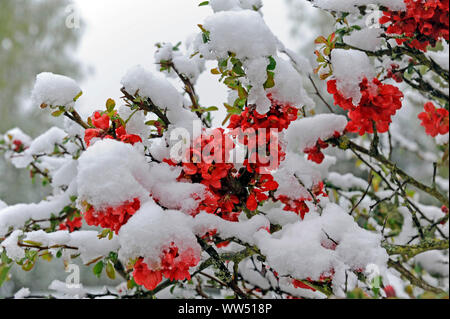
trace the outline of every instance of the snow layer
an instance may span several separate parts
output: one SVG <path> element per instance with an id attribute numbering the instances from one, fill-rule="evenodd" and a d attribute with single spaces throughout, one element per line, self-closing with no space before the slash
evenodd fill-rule
<path id="1" fill-rule="evenodd" d="M 119 240 L 121 247 L 119 251 L 119 258 L 124 261 L 128 261 L 131 258 L 144 257 L 150 265 L 154 265 L 155 261 L 159 261 L 161 253 L 173 243 L 178 247 L 180 255 L 189 250 L 199 257 L 201 252 L 201 249 L 192 230 L 193 218 L 178 211 L 173 210 L 163 211 L 161 207 L 156 204 L 151 200 L 141 207 L 121 229 L 119 233 Z"/>
<path id="2" fill-rule="evenodd" d="M 336 278 L 340 278 L 346 269 L 363 269 L 370 264 L 377 264 L 380 268 L 385 266 L 388 256 L 385 250 L 380 245 L 382 239 L 380 235 L 369 232 L 359 227 L 352 218 L 341 208 L 334 204 L 328 204 L 321 216 L 311 213 L 306 215 L 305 220 L 297 223 L 285 226 L 281 231 L 271 235 L 264 231 L 260 231 L 255 235 L 258 247 L 266 257 L 269 265 L 282 275 L 289 275 L 300 280 L 309 277 L 316 281 L 322 274 L 326 274 L 334 269 Z M 325 248 L 331 243 L 327 235 L 338 243 L 335 250 Z"/>
<path id="3" fill-rule="evenodd" d="M 37 75 L 31 98 L 34 106 L 38 107 L 44 104 L 51 106 L 60 106 L 73 107 L 75 103 L 74 99 L 81 93 L 81 89 L 74 80 L 68 77 L 47 72 L 45 72 Z"/>
<path id="4" fill-rule="evenodd" d="M 210 41 L 201 47 L 201 52 L 205 57 L 214 58 L 227 58 L 229 51 L 236 53 L 237 58 L 242 59 L 248 58 L 267 57 L 275 54 L 277 47 L 277 40 L 265 23 L 260 14 L 254 11 L 248 10 L 240 11 L 225 11 L 219 12 L 211 16 L 206 19 L 203 27 L 210 32 Z"/>
<path id="5" fill-rule="evenodd" d="M 355 105 L 359 104 L 361 98 L 361 94 L 359 84 L 365 76 L 370 81 L 375 75 L 375 71 L 367 55 L 363 52 L 355 50 L 334 49 L 331 54 L 331 59 L 333 67 L 333 74 L 337 81 L 337 89 L 347 98 L 352 98 Z"/>
<path id="6" fill-rule="evenodd" d="M 405 4 L 403 0 L 313 0 L 313 4 L 323 9 L 328 10 L 338 11 L 345 12 L 358 12 L 358 6 L 366 6 L 372 4 L 380 5 L 389 8 L 394 11 L 402 11 L 406 9 Z"/>
<path id="7" fill-rule="evenodd" d="M 143 202 L 148 196 L 148 192 L 145 186 L 151 179 L 149 168 L 144 155 L 135 147 L 115 140 L 106 139 L 98 141 L 92 146 L 87 149 L 78 160 L 78 174 L 77 178 L 79 201 L 86 201 L 98 210 L 108 207 L 115 207 L 120 205 L 135 198 L 140 198 Z"/>
<path id="8" fill-rule="evenodd" d="M 307 148 L 313 147 L 317 143 L 318 139 L 325 140 L 333 136 L 335 132 L 342 134 L 347 124 L 347 120 L 345 116 L 332 114 L 321 114 L 311 117 L 303 118 L 291 124 L 287 131 L 286 136 L 288 150 L 295 152 L 302 152 Z"/>

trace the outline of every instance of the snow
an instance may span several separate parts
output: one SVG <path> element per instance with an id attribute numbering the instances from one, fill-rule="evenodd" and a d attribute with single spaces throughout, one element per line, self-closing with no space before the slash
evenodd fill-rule
<path id="1" fill-rule="evenodd" d="M 121 83 L 128 93 L 133 95 L 137 94 L 142 97 L 150 99 L 154 105 L 163 110 L 167 110 L 167 116 L 170 122 L 178 127 L 183 127 L 187 129 L 192 128 L 192 123 L 196 118 L 195 114 L 183 108 L 183 99 L 181 95 L 173 85 L 160 73 L 152 73 L 139 65 L 130 69 L 122 79 Z"/>
<path id="2" fill-rule="evenodd" d="M 288 150 L 295 152 L 302 152 L 306 149 L 312 147 L 317 143 L 318 139 L 325 140 L 332 137 L 337 132 L 342 134 L 347 124 L 347 120 L 345 116 L 332 114 L 320 114 L 312 117 L 303 118 L 291 124 L 286 133 L 286 139 L 288 144 Z"/>
<path id="3" fill-rule="evenodd" d="M 54 187 L 58 187 L 67 186 L 76 178 L 77 172 L 77 165 L 78 165 L 77 161 L 72 159 L 68 159 L 67 161 L 64 161 L 64 163 L 59 169 L 55 170 L 55 171 L 52 176 L 52 186 Z"/>
<path id="4" fill-rule="evenodd" d="M 414 259 L 418 264 L 428 272 L 433 275 L 438 275 L 444 277 L 449 277 L 449 259 L 448 254 L 444 256 L 444 252 L 434 250 L 425 252 L 424 252 L 415 256 Z"/>
<path id="5" fill-rule="evenodd" d="M 378 28 L 365 28 L 361 30 L 352 31 L 351 35 L 344 36 L 344 42 L 354 47 L 364 50 L 371 51 L 375 51 L 381 46 L 382 42 L 382 38 L 379 37 L 383 32 L 383 30 Z"/>
<path id="6" fill-rule="evenodd" d="M 147 120 L 144 111 L 138 110 L 139 111 L 133 110 L 127 106 L 124 105 L 119 107 L 118 112 L 122 119 L 126 121 L 129 120 L 126 124 L 126 130 L 128 134 L 132 134 L 140 136 L 142 140 L 144 145 L 149 146 L 149 137 L 151 133 L 151 127 L 145 124 Z"/>
<path id="7" fill-rule="evenodd" d="M 28 166 L 33 160 L 33 156 L 37 155 L 48 154 L 53 153 L 56 143 L 62 145 L 63 140 L 67 135 L 63 130 L 57 127 L 52 127 L 47 131 L 33 140 L 28 149 L 27 149 L 22 153 L 14 157 L 11 161 L 17 168 L 24 168 Z"/>
<path id="8" fill-rule="evenodd" d="M 174 51 L 174 47 L 172 43 L 167 43 L 161 44 L 161 46 L 155 53 L 155 63 L 157 63 L 157 67 L 158 71 L 161 67 L 160 64 L 166 62 L 171 61 L 174 65 L 177 71 L 186 76 L 190 80 L 192 84 L 196 83 L 199 76 L 205 69 L 205 60 L 197 54 L 194 55 L 194 47 L 192 41 L 188 40 L 186 43 L 186 52 L 182 52 L 180 48 Z M 171 77 L 177 77 L 176 73 L 174 72 L 173 68 L 168 69 L 163 72 Z"/>
<path id="9" fill-rule="evenodd" d="M 277 40 L 268 27 L 259 13 L 248 10 L 240 11 L 224 11 L 216 13 L 206 19 L 203 25 L 204 29 L 210 32 L 210 41 L 200 47 L 201 54 L 208 58 L 215 59 L 222 59 L 228 57 L 228 52 L 234 52 L 239 59 L 266 57 L 276 54 Z"/>
<path id="10" fill-rule="evenodd" d="M 363 6 L 374 4 L 383 6 L 388 8 L 394 11 L 402 11 L 406 9 L 405 3 L 401 0 L 313 0 L 313 4 L 323 9 L 328 10 L 338 11 L 345 12 L 359 12 L 358 7 Z"/>
<path id="11" fill-rule="evenodd" d="M 312 278 L 317 281 L 321 275 L 329 273 L 333 268 L 336 273 L 335 278 L 341 278 L 345 269 L 363 269 L 370 264 L 377 264 L 380 268 L 385 267 L 388 257 L 386 251 L 380 246 L 381 236 L 362 229 L 355 222 L 343 209 L 334 204 L 328 204 L 320 216 L 314 213 L 307 214 L 305 220 L 285 226 L 282 230 L 272 235 L 264 231 L 260 231 L 255 234 L 256 242 L 262 253 L 266 256 L 268 264 L 282 276 L 289 275 L 298 279 Z M 335 250 L 324 248 L 330 241 L 327 235 L 338 243 Z"/>
<path id="12" fill-rule="evenodd" d="M 156 200 L 165 208 L 180 210 L 188 214 L 194 212 L 201 200 L 205 199 L 205 193 L 206 187 L 201 184 L 186 183 L 177 181 L 178 176 L 180 176 L 181 171 L 181 167 L 173 168 L 165 163 L 154 164 L 150 170 L 150 174 L 151 178 L 148 182 L 151 195 Z"/>
<path id="13" fill-rule="evenodd" d="M 119 242 L 117 236 L 113 236 L 111 240 L 108 238 L 104 238 L 98 239 L 98 231 L 78 231 L 70 233 L 67 231 L 58 231 L 51 233 L 47 233 L 41 230 L 38 231 L 28 232 L 23 240 L 39 243 L 44 247 L 62 246 L 63 245 L 78 249 L 68 249 L 71 254 L 77 253 L 85 264 L 90 262 L 96 258 L 107 256 L 110 252 L 119 250 Z"/>
<path id="14" fill-rule="evenodd" d="M 14 295 L 14 299 L 24 299 L 30 296 L 31 293 L 29 288 L 24 287 L 17 291 Z"/>
<path id="15" fill-rule="evenodd" d="M 145 262 L 149 265 L 153 265 L 159 260 L 163 250 L 169 247 L 173 243 L 179 250 L 179 254 L 182 255 L 186 252 L 190 252 L 199 257 L 201 250 L 196 238 L 192 231 L 193 218 L 178 211 L 172 210 L 163 211 L 162 208 L 152 201 L 149 201 L 140 208 L 120 230 L 119 235 L 119 240 L 121 247 L 119 251 L 119 258 L 126 262 L 131 258 L 144 257 Z"/>
<path id="16" fill-rule="evenodd" d="M 202 235 L 213 229 L 216 229 L 221 238 L 225 239 L 233 237 L 237 238 L 249 244 L 255 244 L 253 236 L 258 230 L 270 227 L 269 221 L 263 216 L 257 215 L 246 221 L 234 222 L 227 221 L 215 215 L 202 212 L 195 217 L 195 227 L 194 229 L 197 234 Z"/>
<path id="17" fill-rule="evenodd" d="M 348 190 L 353 188 L 357 188 L 361 190 L 365 190 L 368 186 L 368 185 L 367 181 L 357 177 L 350 173 L 345 174 L 341 174 L 334 172 L 330 172 L 327 177 L 327 180 L 333 184 L 333 185 L 343 189 Z"/>
<path id="18" fill-rule="evenodd" d="M 244 9 L 255 10 L 259 10 L 262 6 L 262 0 L 210 0 L 209 3 L 214 12 L 227 11 L 235 11 Z"/>
<path id="19" fill-rule="evenodd" d="M 285 160 L 281 163 L 279 169 L 273 174 L 274 178 L 278 183 L 279 187 L 274 196 L 278 196 L 282 195 L 287 196 L 292 199 L 310 198 L 310 194 L 306 188 L 310 188 L 321 180 L 322 176 L 304 157 L 298 154 L 289 152 L 286 156 Z M 301 181 L 304 186 L 300 184 L 299 180 Z"/>
<path id="20" fill-rule="evenodd" d="M 373 67 L 367 55 L 363 51 L 354 50 L 334 49 L 331 54 L 331 60 L 333 68 L 333 74 L 337 81 L 337 88 L 342 93 L 345 98 L 352 98 L 355 105 L 359 104 L 361 98 L 361 94 L 359 85 L 362 80 L 365 77 L 370 80 L 376 75 Z"/>
<path id="21" fill-rule="evenodd" d="M 49 286 L 48 289 L 51 290 L 55 291 L 57 297 L 62 298 L 82 298 L 86 296 L 88 292 L 83 286 L 84 285 L 80 284 L 80 287 L 71 287 L 69 286 L 64 282 L 58 280 L 54 280 Z"/>
<path id="22" fill-rule="evenodd" d="M 0 236 L 3 236 L 7 234 L 10 227 L 15 228 L 23 227 L 26 221 L 30 219 L 39 220 L 50 218 L 52 214 L 58 215 L 62 210 L 63 208 L 71 203 L 70 197 L 73 195 L 73 182 L 65 193 L 59 194 L 54 196 L 50 196 L 45 200 L 38 203 L 12 205 L 1 210 L 0 211 Z"/>
<path id="23" fill-rule="evenodd" d="M 275 75 L 274 79 L 275 83 L 274 87 L 268 90 L 268 93 L 272 93 L 274 98 L 279 101 L 290 104 L 299 108 L 303 106 L 307 106 L 307 109 L 312 109 L 315 105 L 314 101 L 307 94 L 303 86 L 303 81 L 301 76 L 291 63 L 280 57 L 275 57 L 276 62 Z"/>
<path id="24" fill-rule="evenodd" d="M 81 89 L 74 80 L 68 77 L 47 72 L 45 72 L 37 75 L 35 84 L 31 96 L 32 102 L 35 107 L 39 107 L 43 104 L 50 106 L 63 106 L 71 108 L 73 107 L 75 103 L 74 99 L 81 93 Z"/>
<path id="25" fill-rule="evenodd" d="M 100 210 L 110 207 L 116 207 L 135 198 L 145 201 L 149 194 L 145 186 L 152 178 L 150 174 L 149 167 L 144 155 L 137 148 L 131 145 L 108 139 L 98 141 L 84 152 L 78 160 L 78 173 L 77 178 L 79 201 L 85 201 L 92 205 L 96 210 Z"/>
<path id="26" fill-rule="evenodd" d="M 435 52 L 436 51 L 427 51 L 426 55 L 439 65 L 445 70 L 449 71 L 449 44 L 445 41 L 441 41 L 444 50 Z"/>
<path id="27" fill-rule="evenodd" d="M 16 260 L 14 261 L 19 261 L 24 258 L 25 258 L 25 252 L 23 248 L 18 245 L 19 237 L 23 235 L 23 231 L 19 230 L 15 230 L 4 240 L 0 243 L 1 248 L 5 249 L 7 256 L 11 259 Z"/>
<path id="28" fill-rule="evenodd" d="M 29 147 L 32 141 L 32 138 L 26 134 L 19 128 L 14 128 L 12 129 L 7 131 L 1 139 L 5 141 L 6 145 L 11 145 L 13 141 L 17 140 L 22 142 L 24 145 L 24 147 Z"/>

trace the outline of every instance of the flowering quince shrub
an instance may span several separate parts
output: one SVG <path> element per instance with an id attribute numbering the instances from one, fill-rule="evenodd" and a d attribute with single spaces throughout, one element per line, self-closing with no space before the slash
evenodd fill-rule
<path id="1" fill-rule="evenodd" d="M 10 205 L 0 201 L 0 285 L 11 278 L 10 269 L 17 266 L 29 272 L 40 259 L 61 258 L 66 266 L 77 257 L 99 277 L 102 273 L 123 283 L 118 286 L 107 286 L 102 293 L 83 286 L 74 289 L 56 280 L 49 284 L 49 293 L 55 297 L 216 298 L 448 298 L 449 281 L 448 264 L 448 138 L 449 134 L 448 69 L 448 0 L 379 0 L 370 2 L 383 12 L 378 28 L 368 27 L 365 22 L 373 12 L 366 0 L 313 0 L 312 4 L 330 13 L 336 21 L 336 31 L 316 38 L 317 64 L 311 67 L 309 62 L 284 46 L 269 29 L 261 15 L 261 0 L 213 0 L 200 3 L 212 7 L 213 13 L 199 27 L 199 31 L 183 48 L 178 44 L 158 43 L 154 59 L 158 69 L 151 71 L 137 65 L 122 77 L 122 102 L 107 99 L 105 107 L 83 117 L 77 109 L 81 88 L 70 78 L 50 73 L 38 74 L 32 94 L 32 103 L 64 121 L 33 140 L 17 127 L 0 136 L 0 150 L 15 167 L 29 170 L 32 179 L 40 179 L 53 193 L 38 203 Z M 206 60 L 218 64 L 210 71 L 230 92 L 224 105 L 227 115 L 222 124 L 213 127 L 215 107 L 202 105 L 194 85 L 205 69 Z M 420 173 L 403 166 L 416 158 L 423 160 Z M 309 80 L 326 113 L 311 99 Z M 323 95 L 316 87 L 320 79 L 328 87 Z M 15 296 L 34 297 L 26 287 Z"/>

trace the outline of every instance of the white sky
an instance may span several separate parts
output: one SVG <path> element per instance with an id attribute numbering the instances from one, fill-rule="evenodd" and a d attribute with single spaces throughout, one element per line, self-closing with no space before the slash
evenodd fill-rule
<path id="1" fill-rule="evenodd" d="M 190 34 L 198 32 L 197 25 L 213 12 L 209 6 L 197 7 L 202 0 L 74 0 L 81 13 L 82 20 L 86 25 L 77 54 L 78 59 L 84 64 L 93 68 L 93 73 L 87 75 L 84 81 L 80 83 L 84 93 L 80 100 L 81 112 L 87 115 L 94 110 L 102 108 L 106 100 L 110 97 L 118 101 L 120 96 L 120 81 L 122 77 L 129 68 L 137 64 L 153 69 L 153 55 L 155 51 L 155 42 L 173 42 L 184 41 Z M 290 24 L 287 18 L 288 14 L 286 5 L 284 0 L 265 0 L 263 10 L 266 22 L 275 34 L 289 47 L 293 49 L 297 47 L 289 35 Z M 226 100 L 225 87 L 217 81 L 216 77 L 205 71 L 196 85 L 202 106 L 221 106 Z M 217 119 L 219 123 L 223 120 L 223 116 Z"/>

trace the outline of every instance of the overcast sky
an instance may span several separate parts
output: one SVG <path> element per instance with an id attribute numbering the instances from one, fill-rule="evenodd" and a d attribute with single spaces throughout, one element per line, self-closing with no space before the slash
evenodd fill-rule
<path id="1" fill-rule="evenodd" d="M 76 54 L 82 63 L 93 67 L 93 73 L 87 75 L 81 85 L 84 93 L 83 97 L 79 100 L 82 112 L 86 115 L 92 111 L 103 106 L 107 98 L 111 97 L 118 101 L 120 96 L 120 82 L 121 78 L 129 68 L 137 64 L 154 69 L 153 56 L 155 49 L 154 44 L 158 42 L 173 42 L 184 41 L 190 34 L 198 32 L 197 24 L 201 23 L 212 11 L 210 7 L 198 7 L 199 0 L 75 0 L 85 26 L 80 46 Z M 272 30 L 289 48 L 296 49 L 296 44 L 289 35 L 290 24 L 287 18 L 288 14 L 286 5 L 284 0 L 265 0 L 263 11 L 266 22 Z M 220 107 L 226 100 L 225 87 L 217 82 L 217 78 L 206 72 L 199 80 L 197 87 L 201 100 L 201 104 L 205 106 L 215 105 Z"/>

